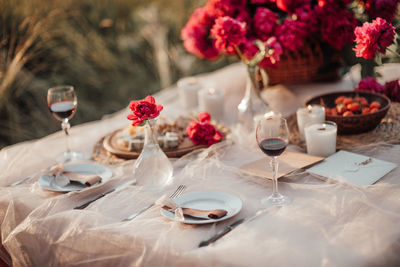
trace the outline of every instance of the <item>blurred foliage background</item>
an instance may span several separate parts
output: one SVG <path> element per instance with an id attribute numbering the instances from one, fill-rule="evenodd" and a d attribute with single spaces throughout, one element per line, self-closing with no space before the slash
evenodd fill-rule
<path id="1" fill-rule="evenodd" d="M 228 64 L 226 57 L 214 62 L 200 61 L 185 51 L 180 40 L 180 30 L 184 25 L 194 8 L 203 4 L 205 0 L 149 0 L 145 1 L 135 0 L 0 0 L 0 148 L 18 142 L 44 136 L 60 129 L 60 123 L 53 118 L 48 110 L 46 99 L 47 89 L 55 85 L 67 84 L 75 86 L 78 97 L 78 107 L 77 112 L 71 121 L 72 125 L 101 118 L 105 114 L 111 113 L 126 107 L 130 99 L 138 99 L 153 93 L 174 83 L 181 77 L 214 70 Z"/>

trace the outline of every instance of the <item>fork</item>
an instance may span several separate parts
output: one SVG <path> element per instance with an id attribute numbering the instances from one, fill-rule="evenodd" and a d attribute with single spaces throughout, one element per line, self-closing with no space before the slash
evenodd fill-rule
<path id="1" fill-rule="evenodd" d="M 137 217 L 137 216 L 141 214 L 155 205 L 155 202 L 153 202 L 153 203 L 136 212 L 132 214 L 126 218 L 121 221 L 129 221 Z M 179 185 L 177 189 L 168 197 L 173 198 L 175 198 L 182 194 L 186 187 L 185 185 Z"/>

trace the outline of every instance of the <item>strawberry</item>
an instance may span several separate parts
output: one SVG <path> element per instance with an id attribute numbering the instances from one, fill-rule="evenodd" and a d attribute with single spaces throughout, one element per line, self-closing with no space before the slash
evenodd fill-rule
<path id="1" fill-rule="evenodd" d="M 379 109 L 377 108 L 371 108 L 370 111 L 370 113 L 374 113 L 379 111 Z"/>
<path id="2" fill-rule="evenodd" d="M 362 114 L 366 114 L 370 113 L 370 108 L 367 107 L 363 107 L 362 110 Z"/>
<path id="3" fill-rule="evenodd" d="M 372 102 L 371 103 L 369 107 L 372 109 L 375 108 L 377 109 L 381 108 L 381 104 L 379 102 L 375 101 L 374 101 Z"/>
<path id="4" fill-rule="evenodd" d="M 338 115 L 339 114 L 343 114 L 346 110 L 346 106 L 343 104 L 338 104 L 336 107 Z"/>
<path id="5" fill-rule="evenodd" d="M 348 97 L 344 98 L 342 103 L 345 105 L 351 104 L 353 101 L 353 99 Z"/>
<path id="6" fill-rule="evenodd" d="M 349 104 L 346 106 L 347 110 L 349 110 L 353 112 L 359 112 L 360 110 L 360 104 L 356 102 L 352 102 L 354 103 Z"/>
<path id="7" fill-rule="evenodd" d="M 346 97 L 342 95 L 342 96 L 337 97 L 335 101 L 335 103 L 336 105 L 340 103 L 343 103 L 343 101 L 345 98 Z"/>
<path id="8" fill-rule="evenodd" d="M 347 111 L 343 113 L 343 117 L 345 117 L 354 115 L 352 111 Z"/>

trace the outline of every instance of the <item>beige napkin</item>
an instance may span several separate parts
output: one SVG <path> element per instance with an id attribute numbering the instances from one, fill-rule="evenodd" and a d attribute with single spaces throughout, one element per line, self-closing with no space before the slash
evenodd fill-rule
<path id="1" fill-rule="evenodd" d="M 210 210 L 203 210 L 184 207 L 180 206 L 173 201 L 172 199 L 165 195 L 161 199 L 157 201 L 157 204 L 161 205 L 161 208 L 169 211 L 174 213 L 175 215 L 175 219 L 182 222 L 184 221 L 184 215 L 187 215 L 195 217 L 207 219 L 207 218 L 214 219 L 218 219 L 226 215 L 227 211 L 222 209 Z"/>
<path id="2" fill-rule="evenodd" d="M 285 151 L 278 159 L 279 163 L 278 172 L 278 178 L 283 176 L 297 169 L 300 169 L 309 166 L 318 162 L 322 161 L 324 158 L 311 155 L 308 154 L 289 151 Z M 248 173 L 261 177 L 265 177 L 271 179 L 273 178 L 273 174 L 272 169 L 269 162 L 270 158 L 266 156 L 265 158 L 251 162 L 240 167 L 240 169 Z"/>
<path id="3" fill-rule="evenodd" d="M 60 186 L 65 186 L 71 182 L 78 182 L 87 186 L 91 186 L 98 183 L 102 181 L 101 177 L 95 174 L 81 174 L 66 170 L 62 164 L 51 167 L 50 169 L 47 173 L 47 175 L 56 177 L 55 178 L 56 184 Z"/>

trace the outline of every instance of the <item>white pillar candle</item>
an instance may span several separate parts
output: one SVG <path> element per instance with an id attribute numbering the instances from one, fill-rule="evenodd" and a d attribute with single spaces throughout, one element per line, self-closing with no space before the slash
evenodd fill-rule
<path id="1" fill-rule="evenodd" d="M 304 128 L 307 124 L 312 123 L 321 123 L 325 121 L 325 109 L 323 106 L 319 105 L 308 105 L 307 107 L 303 108 L 299 108 L 296 113 L 297 117 L 297 122 L 301 140 L 304 140 L 305 136 L 304 135 Z"/>
<path id="2" fill-rule="evenodd" d="M 328 121 L 321 123 L 311 123 L 307 124 L 304 130 L 305 132 L 305 136 L 307 149 L 307 153 L 312 155 L 324 157 L 328 157 L 336 152 L 337 125 L 333 122 Z"/>
<path id="3" fill-rule="evenodd" d="M 224 111 L 224 103 L 223 96 L 221 92 L 212 88 L 206 88 L 199 91 L 199 102 L 200 112 L 204 112 L 205 111 L 209 113 L 210 113 L 212 119 L 217 121 L 221 121 L 223 119 Z"/>
<path id="4" fill-rule="evenodd" d="M 180 101 L 182 105 L 185 109 L 195 109 L 198 105 L 198 93 L 201 88 L 201 85 L 200 85 L 195 77 L 185 77 L 187 78 L 180 79 L 177 84 L 178 88 Z"/>

